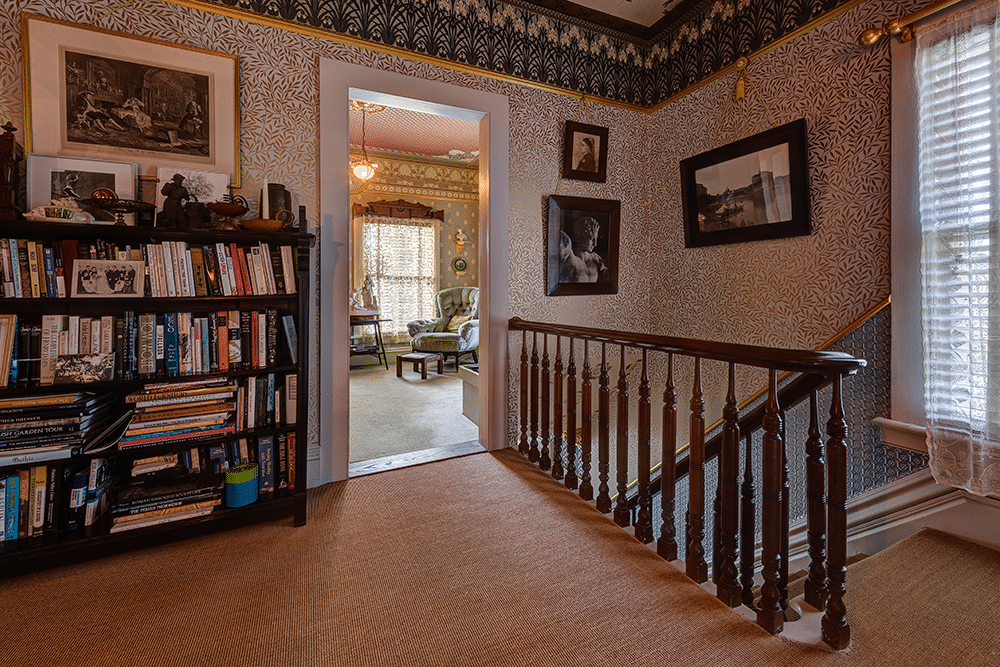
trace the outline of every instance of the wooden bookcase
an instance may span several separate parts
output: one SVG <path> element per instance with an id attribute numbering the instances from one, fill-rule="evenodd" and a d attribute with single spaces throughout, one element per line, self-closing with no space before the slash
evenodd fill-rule
<path id="1" fill-rule="evenodd" d="M 261 493 L 256 503 L 229 509 L 224 503 L 206 515 L 112 534 L 110 511 L 87 530 L 50 530 L 39 536 L 0 541 L 0 578 L 269 520 L 291 516 L 296 527 L 306 522 L 308 353 L 309 347 L 308 275 L 314 235 L 285 232 L 262 234 L 239 231 L 181 230 L 144 227 L 36 222 L 0 222 L 0 239 L 23 239 L 48 244 L 70 239 L 89 244 L 100 240 L 121 247 L 182 240 L 191 246 L 207 246 L 221 242 L 246 247 L 265 242 L 271 246 L 292 246 L 297 291 L 289 294 L 190 297 L 38 298 L 4 298 L 0 294 L 0 314 L 14 314 L 29 321 L 40 320 L 45 315 L 119 316 L 126 312 L 161 313 L 275 309 L 282 313 L 294 315 L 297 338 L 297 364 L 286 357 L 277 361 L 278 366 L 192 375 L 139 377 L 81 384 L 12 386 L 7 383 L 9 368 L 0 369 L 3 378 L 0 399 L 72 391 L 111 391 L 118 410 L 126 412 L 124 397 L 150 383 L 183 382 L 213 377 L 244 378 L 270 373 L 297 376 L 296 424 L 253 429 L 210 439 L 199 439 L 197 445 L 207 446 L 242 438 L 257 438 L 295 432 L 294 487 Z M 80 465 L 96 455 L 132 459 L 179 451 L 192 445 L 178 441 L 126 450 L 116 447 L 99 454 L 84 454 L 37 464 L 0 466 L 0 477 L 33 465 Z M 70 295 L 70 275 L 65 275 L 66 291 Z"/>

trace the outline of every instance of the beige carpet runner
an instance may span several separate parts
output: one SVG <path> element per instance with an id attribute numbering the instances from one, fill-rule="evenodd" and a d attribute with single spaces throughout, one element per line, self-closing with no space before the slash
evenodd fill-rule
<path id="1" fill-rule="evenodd" d="M 313 492 L 308 526 L 296 529 L 285 520 L 0 582 L 0 665 L 55 667 L 61 665 L 208 666 L 319 665 L 345 667 L 561 666 L 760 665 L 995 665 L 1000 628 L 996 591 L 1000 573 L 1000 554 L 927 531 L 851 568 L 848 603 L 855 639 L 850 651 L 837 653 L 772 637 L 724 606 L 572 494 L 509 451 L 498 455 L 482 454 L 349 480 Z M 947 566 L 955 576 L 939 576 Z"/>

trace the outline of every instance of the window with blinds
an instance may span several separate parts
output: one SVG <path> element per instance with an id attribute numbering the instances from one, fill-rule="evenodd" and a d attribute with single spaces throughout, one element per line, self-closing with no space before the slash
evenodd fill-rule
<path id="1" fill-rule="evenodd" d="M 1000 466 L 1000 454 L 982 448 L 1000 447 L 1000 268 L 1000 186 L 1000 26 L 996 19 L 996 3 L 983 6 L 920 29 L 914 65 L 917 97 L 919 211 L 922 240 L 922 316 L 925 374 L 925 406 L 930 434 L 929 447 L 937 437 L 942 458 L 968 460 L 986 452 Z M 957 473 L 966 483 L 975 485 L 976 471 Z"/>

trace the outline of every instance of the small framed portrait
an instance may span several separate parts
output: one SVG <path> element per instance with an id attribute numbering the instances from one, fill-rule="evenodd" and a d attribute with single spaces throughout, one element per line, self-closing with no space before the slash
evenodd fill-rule
<path id="1" fill-rule="evenodd" d="M 81 209 L 92 215 L 95 222 L 113 223 L 115 218 L 113 213 L 88 205 L 82 205 L 80 201 L 92 198 L 93 192 L 100 188 L 112 189 L 120 199 L 135 199 L 137 166 L 135 162 L 126 162 L 34 154 L 27 155 L 27 180 L 28 208 L 33 209 L 53 205 L 68 209 Z M 126 224 L 133 224 L 134 214 L 125 215 Z"/>
<path id="2" fill-rule="evenodd" d="M 547 284 L 547 296 L 564 295 L 616 294 L 618 290 L 619 239 L 620 221 L 620 201 L 555 195 L 548 197 Z"/>
<path id="3" fill-rule="evenodd" d="M 590 181 L 602 183 L 606 182 L 608 150 L 608 128 L 571 121 L 567 121 L 565 127 L 564 143 L 563 178 Z"/>
<path id="4" fill-rule="evenodd" d="M 680 166 L 685 238 L 686 248 L 806 235 L 811 233 L 809 214 L 806 133 L 805 119 L 800 119 L 681 161 Z"/>
<path id="5" fill-rule="evenodd" d="M 74 260 L 71 281 L 71 297 L 142 297 L 144 292 L 145 276 L 145 263 L 141 261 L 95 260 Z"/>

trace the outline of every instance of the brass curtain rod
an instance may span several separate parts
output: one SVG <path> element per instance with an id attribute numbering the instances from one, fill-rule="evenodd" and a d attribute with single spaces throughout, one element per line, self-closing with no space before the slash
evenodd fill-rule
<path id="1" fill-rule="evenodd" d="M 908 15 L 890 21 L 880 28 L 873 28 L 866 30 L 859 36 L 858 41 L 864 47 L 874 46 L 884 35 L 898 35 L 902 42 L 909 42 L 913 36 L 913 24 L 962 1 L 963 0 L 938 0 L 933 3 Z"/>

